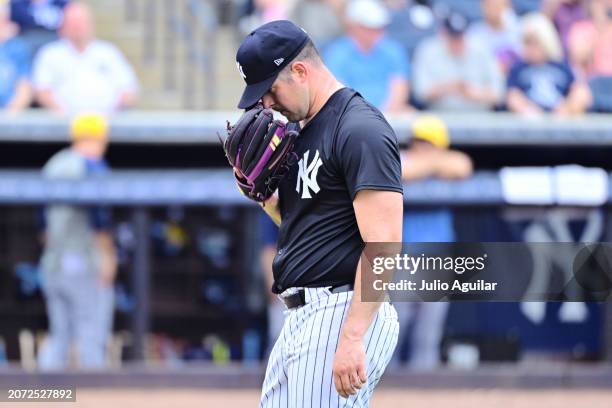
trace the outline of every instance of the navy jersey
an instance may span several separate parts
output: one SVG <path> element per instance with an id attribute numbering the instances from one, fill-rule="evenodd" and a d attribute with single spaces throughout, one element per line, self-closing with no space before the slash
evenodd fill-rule
<path id="1" fill-rule="evenodd" d="M 279 185 L 279 203 L 282 220 L 279 232 L 278 251 L 273 264 L 275 282 L 272 291 L 278 294 L 290 287 L 313 287 L 341 285 L 354 282 L 357 264 L 364 244 L 359 231 L 353 207 L 353 200 L 360 190 L 384 190 L 402 193 L 401 170 L 398 142 L 393 130 L 380 112 L 351 88 L 343 88 L 332 95 L 322 108 L 301 131 L 294 148 L 297 159 Z"/>
<path id="2" fill-rule="evenodd" d="M 564 63 L 551 61 L 544 64 L 535 65 L 519 62 L 513 66 L 508 75 L 507 84 L 508 89 L 516 88 L 523 92 L 529 99 L 546 111 L 552 111 L 569 93 L 572 85 L 575 79 L 570 67 Z"/>

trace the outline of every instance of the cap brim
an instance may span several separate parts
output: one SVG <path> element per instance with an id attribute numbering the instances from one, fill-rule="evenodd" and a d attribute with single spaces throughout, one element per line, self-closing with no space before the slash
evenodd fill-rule
<path id="1" fill-rule="evenodd" d="M 250 107 L 258 103 L 265 93 L 269 91 L 277 77 L 277 75 L 273 75 L 273 76 L 260 82 L 253 84 L 247 85 L 243 93 L 238 106 L 239 109 L 245 109 Z"/>

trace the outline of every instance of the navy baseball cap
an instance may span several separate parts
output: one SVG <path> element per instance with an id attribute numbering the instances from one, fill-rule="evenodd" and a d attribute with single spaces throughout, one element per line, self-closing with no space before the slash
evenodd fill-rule
<path id="1" fill-rule="evenodd" d="M 460 36 L 464 34 L 467 30 L 469 25 L 468 19 L 462 14 L 455 11 L 451 11 L 445 18 L 443 24 L 448 33 L 452 36 Z"/>
<path id="2" fill-rule="evenodd" d="M 309 41 L 309 36 L 304 30 L 288 20 L 280 20 L 267 23 L 254 30 L 243 41 L 236 55 L 237 66 L 240 73 L 247 84 L 237 108 L 243 109 L 248 108 L 256 104 L 271 87 L 281 70 L 294 59 Z"/>

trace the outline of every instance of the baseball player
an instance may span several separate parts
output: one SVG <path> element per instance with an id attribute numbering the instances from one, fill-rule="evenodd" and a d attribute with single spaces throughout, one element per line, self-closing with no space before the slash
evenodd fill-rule
<path id="1" fill-rule="evenodd" d="M 49 320 L 49 335 L 38 357 L 40 370 L 63 369 L 67 367 L 69 347 L 73 340 L 76 346 L 80 368 L 99 369 L 106 367 L 106 345 L 112 331 L 113 309 L 113 284 L 117 270 L 117 259 L 111 231 L 112 217 L 109 208 L 96 206 L 89 208 L 71 205 L 53 204 L 46 208 L 45 248 L 40 263 L 43 276 L 45 298 Z M 97 114 L 80 114 L 72 121 L 71 130 L 72 146 L 55 154 L 43 168 L 43 177 L 54 180 L 75 180 L 103 175 L 109 171 L 104 155 L 108 144 L 108 126 L 105 118 Z"/>
<path id="2" fill-rule="evenodd" d="M 389 302 L 362 302 L 360 256 L 366 242 L 401 242 L 403 201 L 400 158 L 396 136 L 382 114 L 355 91 L 341 85 L 325 66 L 306 32 L 289 21 L 275 21 L 261 26 L 246 37 L 237 52 L 237 67 L 247 86 L 237 107 L 248 110 L 236 126 L 231 127 L 225 148 L 240 188 L 246 195 L 261 202 L 264 197 L 264 210 L 280 223 L 278 249 L 273 263 L 274 279 L 273 290 L 288 308 L 282 331 L 271 352 L 263 385 L 260 407 L 367 407 L 374 389 L 391 357 L 397 342 L 399 326 L 395 309 Z M 261 150 L 249 143 L 241 143 L 241 134 L 257 132 L 261 129 L 273 129 L 274 135 L 267 134 L 273 152 L 292 150 L 278 185 L 278 195 L 270 195 L 272 179 L 262 183 L 256 179 L 262 166 L 247 163 Z M 299 135 L 293 139 L 292 126 L 275 121 L 267 127 L 261 124 L 269 114 L 268 108 L 279 112 L 299 127 Z M 255 117 L 255 126 L 244 124 Z M 263 192 L 256 190 L 263 185 L 267 186 Z"/>

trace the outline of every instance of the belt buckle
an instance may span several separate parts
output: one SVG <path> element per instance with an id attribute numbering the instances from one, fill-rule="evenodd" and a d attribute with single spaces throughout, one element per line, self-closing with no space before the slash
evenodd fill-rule
<path id="1" fill-rule="evenodd" d="M 306 304 L 305 294 L 305 290 L 302 288 L 289 288 L 284 292 L 279 295 L 280 300 L 284 303 L 287 309 L 292 309 L 303 306 Z"/>

